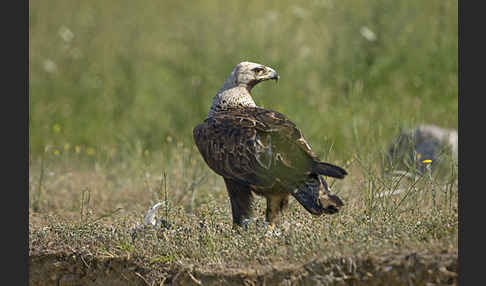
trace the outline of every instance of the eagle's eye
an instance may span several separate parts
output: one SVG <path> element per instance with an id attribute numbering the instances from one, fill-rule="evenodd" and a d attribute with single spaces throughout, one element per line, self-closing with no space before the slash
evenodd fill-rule
<path id="1" fill-rule="evenodd" d="M 253 72 L 258 75 L 262 74 L 265 70 L 263 67 L 256 67 L 252 69 Z"/>

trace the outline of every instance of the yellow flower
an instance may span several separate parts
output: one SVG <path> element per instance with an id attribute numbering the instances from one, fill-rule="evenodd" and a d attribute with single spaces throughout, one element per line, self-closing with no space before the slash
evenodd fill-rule
<path id="1" fill-rule="evenodd" d="M 427 160 L 423 160 L 422 163 L 427 164 L 433 163 L 432 162 L 432 160 L 428 159 Z"/>
<path id="2" fill-rule="evenodd" d="M 94 155 L 95 154 L 95 150 L 93 148 L 89 147 L 88 147 L 86 151 L 86 153 L 90 156 Z"/>
<path id="3" fill-rule="evenodd" d="M 52 152 L 54 152 L 54 155 L 59 156 L 60 155 L 60 151 L 56 149 Z"/>
<path id="4" fill-rule="evenodd" d="M 81 151 L 81 147 L 78 145 L 77 144 L 74 148 L 75 152 L 78 153 Z"/>
<path id="5" fill-rule="evenodd" d="M 54 132 L 57 133 L 61 132 L 61 125 L 60 125 L 56 123 L 57 124 L 52 125 L 54 126 L 52 127 Z"/>

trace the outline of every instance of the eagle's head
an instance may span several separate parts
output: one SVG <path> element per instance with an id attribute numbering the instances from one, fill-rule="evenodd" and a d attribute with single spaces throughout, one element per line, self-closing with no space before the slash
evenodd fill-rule
<path id="1" fill-rule="evenodd" d="M 227 89 L 239 86 L 243 86 L 249 91 L 257 84 L 263 81 L 273 79 L 278 81 L 279 77 L 278 73 L 273 69 L 269 67 L 256 63 L 244 61 L 236 65 L 234 69 L 226 79 L 224 83 L 223 89 Z"/>

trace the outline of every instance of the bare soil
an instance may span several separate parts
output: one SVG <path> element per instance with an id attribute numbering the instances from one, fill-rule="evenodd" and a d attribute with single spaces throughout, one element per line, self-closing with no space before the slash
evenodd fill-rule
<path id="1" fill-rule="evenodd" d="M 273 264 L 265 267 L 249 268 L 231 268 L 219 267 L 215 269 L 194 265 L 175 265 L 153 264 L 149 266 L 135 258 L 119 257 L 95 257 L 79 255 L 75 253 L 59 253 L 31 255 L 29 259 L 29 285 L 190 285 L 429 285 L 458 285 L 458 258 L 457 253 L 443 250 L 435 253 L 418 253 L 414 252 L 388 253 L 382 256 L 346 257 L 327 259 L 312 259 L 307 263 L 296 265 Z"/>

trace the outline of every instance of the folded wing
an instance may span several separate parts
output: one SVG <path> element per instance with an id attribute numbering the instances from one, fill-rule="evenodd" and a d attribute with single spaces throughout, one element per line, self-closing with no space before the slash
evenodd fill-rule
<path id="1" fill-rule="evenodd" d="M 290 189 L 303 182 L 312 173 L 341 178 L 346 174 L 344 170 L 336 166 L 319 161 L 295 124 L 277 112 L 260 108 L 249 107 L 225 111 L 207 119 L 196 127 L 193 132 L 195 142 L 204 159 L 213 171 L 224 177 L 239 181 L 246 184 L 263 187 L 272 185 L 277 181 Z"/>

